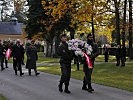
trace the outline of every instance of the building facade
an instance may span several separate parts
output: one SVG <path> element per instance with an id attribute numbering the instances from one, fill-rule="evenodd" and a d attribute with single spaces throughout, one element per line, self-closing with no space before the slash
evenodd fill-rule
<path id="1" fill-rule="evenodd" d="M 0 22 L 0 40 L 13 40 L 20 39 L 23 43 L 25 40 L 25 38 L 26 34 L 24 30 L 24 25 L 21 23 L 16 22 L 18 21 L 12 21 L 8 22 Z"/>

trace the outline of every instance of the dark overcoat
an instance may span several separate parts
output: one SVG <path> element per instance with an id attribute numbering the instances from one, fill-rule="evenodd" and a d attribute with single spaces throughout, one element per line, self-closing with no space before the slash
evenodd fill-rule
<path id="1" fill-rule="evenodd" d="M 18 60 L 22 60 L 22 58 L 24 51 L 22 45 L 17 46 L 16 44 L 15 44 L 12 49 L 12 54 L 13 58 L 16 58 Z"/>
<path id="2" fill-rule="evenodd" d="M 28 46 L 26 51 L 27 57 L 27 59 L 26 68 L 31 69 L 36 69 L 36 62 L 38 58 L 37 53 L 37 51 L 36 47 L 31 45 L 32 46 Z"/>

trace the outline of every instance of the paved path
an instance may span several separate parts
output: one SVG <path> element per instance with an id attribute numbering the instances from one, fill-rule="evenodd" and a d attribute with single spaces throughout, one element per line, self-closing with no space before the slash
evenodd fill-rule
<path id="1" fill-rule="evenodd" d="M 33 72 L 32 74 L 33 74 L 32 76 L 28 76 L 27 70 L 23 69 L 25 75 L 21 77 L 19 76 L 15 76 L 14 74 L 14 70 L 13 72 L 12 67 L 10 64 L 9 68 L 1 72 L 0 73 L 0 93 L 7 97 L 10 100 L 133 100 L 133 92 L 130 92 L 114 88 L 104 86 L 95 84 L 93 84 L 95 91 L 94 93 L 90 93 L 81 90 L 82 82 L 78 80 L 72 79 L 71 78 L 70 86 L 71 94 L 67 94 L 58 92 L 58 87 L 57 87 L 60 76 L 52 75 L 45 73 L 41 73 L 40 76 L 35 77 Z"/>

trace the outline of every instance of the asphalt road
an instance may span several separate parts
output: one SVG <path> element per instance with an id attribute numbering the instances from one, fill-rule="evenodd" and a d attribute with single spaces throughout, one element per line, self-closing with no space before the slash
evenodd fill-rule
<path id="1" fill-rule="evenodd" d="M 10 65 L 9 68 L 3 71 L 0 71 L 0 93 L 4 95 L 9 100 L 133 100 L 133 92 L 130 92 L 118 89 L 100 85 L 94 84 L 92 84 L 95 91 L 94 93 L 90 93 L 86 91 L 81 90 L 82 85 L 82 81 L 71 79 L 70 86 L 71 94 L 61 93 L 58 90 L 58 83 L 60 76 L 48 74 L 46 73 L 41 73 L 40 76 L 34 76 L 34 72 L 33 71 L 32 76 L 28 76 L 28 74 L 27 70 L 23 69 L 23 71 L 25 74 L 25 75 L 21 77 L 19 76 L 15 76 L 12 67 L 12 65 Z"/>

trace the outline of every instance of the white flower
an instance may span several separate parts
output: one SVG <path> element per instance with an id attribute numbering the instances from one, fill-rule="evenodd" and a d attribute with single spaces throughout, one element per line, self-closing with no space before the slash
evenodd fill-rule
<path id="1" fill-rule="evenodd" d="M 72 48 L 70 47 L 68 47 L 68 50 L 72 50 Z"/>
<path id="2" fill-rule="evenodd" d="M 86 53 L 89 55 L 91 55 L 91 52 L 88 50 Z"/>
<path id="3" fill-rule="evenodd" d="M 70 40 L 66 43 L 68 43 L 68 48 L 69 50 L 73 50 L 74 51 L 76 56 L 79 56 L 84 57 L 84 54 L 82 50 L 83 48 L 89 56 L 90 55 L 92 51 L 92 47 L 89 45 L 84 41 L 77 39 L 73 39 L 71 40 Z"/>

